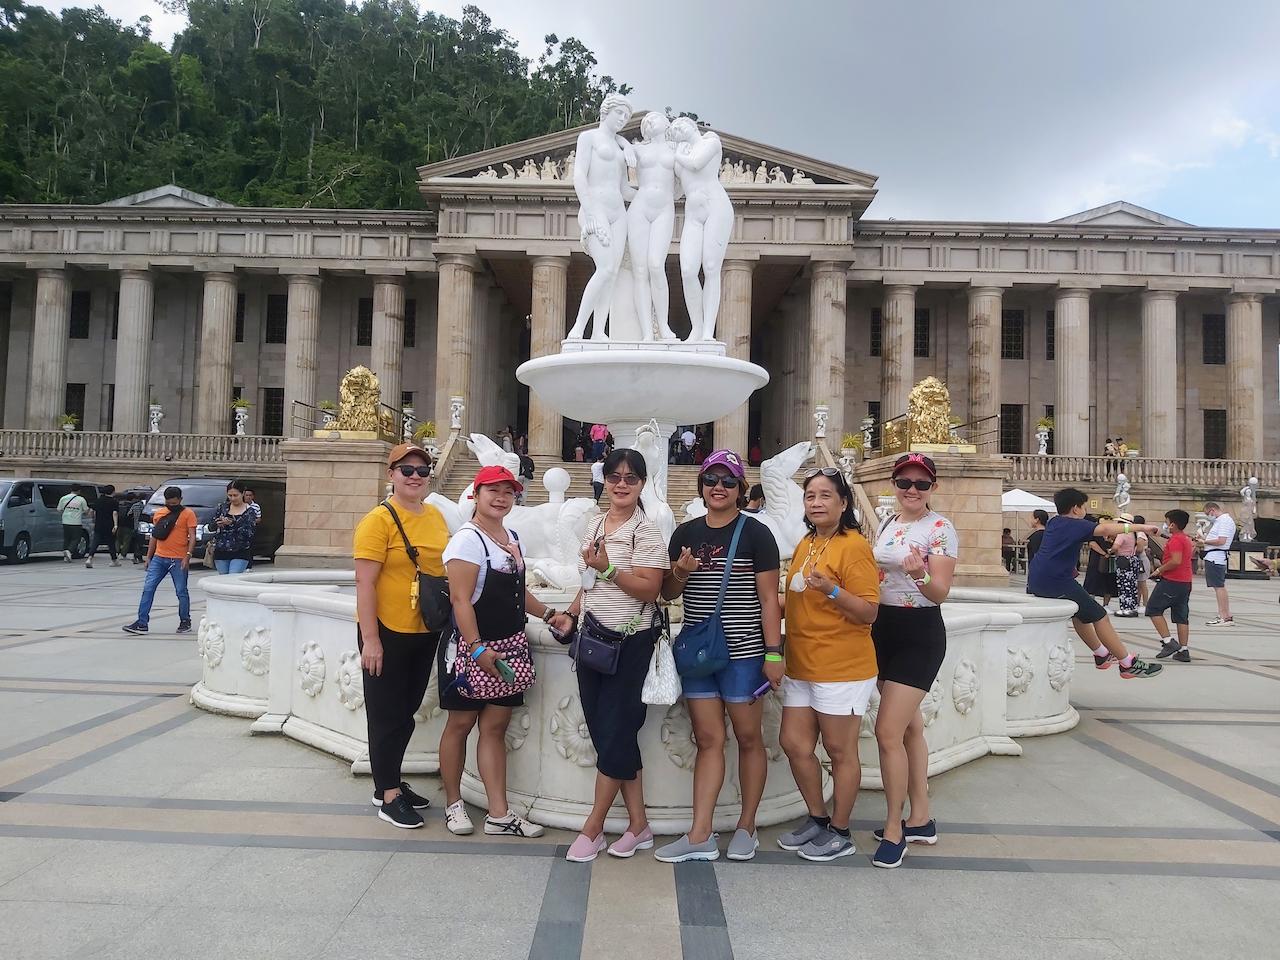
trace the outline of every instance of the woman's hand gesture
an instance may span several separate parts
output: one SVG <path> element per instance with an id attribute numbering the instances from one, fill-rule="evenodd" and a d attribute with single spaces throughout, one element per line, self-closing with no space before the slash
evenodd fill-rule
<path id="1" fill-rule="evenodd" d="M 903 571 L 914 580 L 922 579 L 927 569 L 927 560 L 918 545 L 912 543 L 908 554 L 903 558 L 902 565 Z"/>
<path id="2" fill-rule="evenodd" d="M 697 570 L 699 565 L 697 559 L 688 547 L 682 547 L 680 554 L 674 564 L 674 569 L 683 574 L 685 580 L 693 572 Z"/>
<path id="3" fill-rule="evenodd" d="M 566 636 L 573 630 L 574 621 L 571 615 L 565 612 L 559 612 L 549 620 L 548 624 L 553 630 L 558 631 L 561 635 Z"/>
<path id="4" fill-rule="evenodd" d="M 809 589 L 817 591 L 825 596 L 829 596 L 836 585 L 816 568 L 806 576 L 806 584 Z"/>
<path id="5" fill-rule="evenodd" d="M 603 538 L 599 538 L 586 546 L 582 552 L 585 564 L 589 567 L 601 572 L 607 570 L 610 564 L 606 546 Z"/>

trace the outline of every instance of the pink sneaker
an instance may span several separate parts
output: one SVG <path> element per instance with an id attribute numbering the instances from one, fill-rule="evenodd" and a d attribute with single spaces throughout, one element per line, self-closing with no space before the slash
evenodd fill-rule
<path id="1" fill-rule="evenodd" d="M 566 861 L 583 863 L 594 861 L 600 852 L 606 848 L 607 844 L 603 830 L 600 835 L 593 840 L 584 834 L 579 834 L 570 847 L 566 855 Z"/>
<path id="2" fill-rule="evenodd" d="M 614 857 L 623 858 L 630 858 L 636 850 L 653 848 L 654 840 L 651 828 L 647 826 L 639 835 L 634 834 L 629 830 L 622 835 L 619 839 L 608 848 L 608 853 Z"/>

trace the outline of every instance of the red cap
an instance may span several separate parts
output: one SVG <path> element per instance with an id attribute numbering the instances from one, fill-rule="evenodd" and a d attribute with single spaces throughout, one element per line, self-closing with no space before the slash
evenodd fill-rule
<path id="1" fill-rule="evenodd" d="M 904 454 L 895 461 L 891 476 L 895 477 L 904 469 L 909 466 L 919 466 L 927 472 L 931 480 L 936 481 L 937 475 L 935 465 L 931 458 L 920 453 L 913 452 Z"/>
<path id="2" fill-rule="evenodd" d="M 499 465 L 483 466 L 474 477 L 473 486 L 477 488 L 486 485 L 491 485 L 506 482 L 510 483 L 516 493 L 520 493 L 524 490 L 523 486 L 507 468 Z"/>

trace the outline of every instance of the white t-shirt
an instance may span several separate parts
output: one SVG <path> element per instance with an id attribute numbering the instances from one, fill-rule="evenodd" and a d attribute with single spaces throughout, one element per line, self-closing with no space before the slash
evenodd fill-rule
<path id="1" fill-rule="evenodd" d="M 902 522 L 895 516 L 880 527 L 874 547 L 874 555 L 880 570 L 880 601 L 882 605 L 902 607 L 924 607 L 937 605 L 922 594 L 915 582 L 902 568 L 902 563 L 914 544 L 927 556 L 958 557 L 958 537 L 951 522 L 934 511 L 929 511 L 912 523 Z"/>
<path id="2" fill-rule="evenodd" d="M 1229 514 L 1223 513 L 1214 519 L 1209 531 L 1205 537 L 1205 561 L 1226 565 L 1228 549 L 1235 538 L 1236 530 L 1236 523 Z M 1213 545 L 1211 541 L 1225 537 L 1225 541 L 1219 545 Z"/>
<path id="3" fill-rule="evenodd" d="M 471 597 L 472 604 L 478 601 L 483 590 L 489 568 L 502 572 L 516 572 L 515 561 L 507 551 L 473 523 L 468 521 L 451 537 L 441 557 L 446 566 L 450 560 L 457 559 L 473 564 L 478 568 L 477 581 Z M 520 540 L 514 531 L 504 527 L 512 541 L 518 544 Z"/>
<path id="4" fill-rule="evenodd" d="M 603 465 L 603 461 L 592 461 L 591 468 L 591 477 L 593 483 L 599 483 L 603 484 L 604 480 Z"/>

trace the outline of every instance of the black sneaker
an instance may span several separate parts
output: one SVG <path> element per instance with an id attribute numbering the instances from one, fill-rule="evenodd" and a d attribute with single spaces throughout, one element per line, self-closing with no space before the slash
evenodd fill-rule
<path id="1" fill-rule="evenodd" d="M 1181 647 L 1177 652 L 1173 654 L 1172 659 L 1182 663 L 1190 663 L 1191 659 L 1189 649 L 1185 647 Z"/>
<path id="2" fill-rule="evenodd" d="M 929 845 L 937 844 L 938 838 L 936 820 L 932 819 L 923 825 L 908 826 L 904 819 L 903 824 L 903 837 L 905 843 L 923 843 Z M 877 827 L 873 832 L 873 838 L 879 842 L 884 842 L 883 829 Z"/>
<path id="3" fill-rule="evenodd" d="M 430 805 L 430 800 L 418 794 L 410 788 L 406 782 L 401 781 L 399 785 L 400 793 L 399 795 L 406 798 L 411 807 L 416 810 L 427 809 Z M 371 800 L 372 805 L 376 807 L 383 807 L 383 800 L 376 793 Z"/>
<path id="4" fill-rule="evenodd" d="M 192 622 L 189 620 L 182 620 L 179 624 L 175 632 L 179 634 L 190 633 L 192 630 Z"/>
<path id="5" fill-rule="evenodd" d="M 1175 640 L 1171 639 L 1163 643 L 1161 649 L 1156 654 L 1156 659 L 1166 659 L 1179 652 L 1181 648 L 1180 644 Z"/>
<path id="6" fill-rule="evenodd" d="M 132 634 L 145 634 L 149 632 L 149 628 L 147 624 L 144 624 L 139 621 L 136 621 L 128 625 L 125 625 L 122 629 L 126 632 Z"/>
<path id="7" fill-rule="evenodd" d="M 379 806 L 378 811 L 379 818 L 397 827 L 407 829 L 421 828 L 424 824 L 424 820 L 413 808 L 402 793 L 389 803 L 384 803 Z"/>

